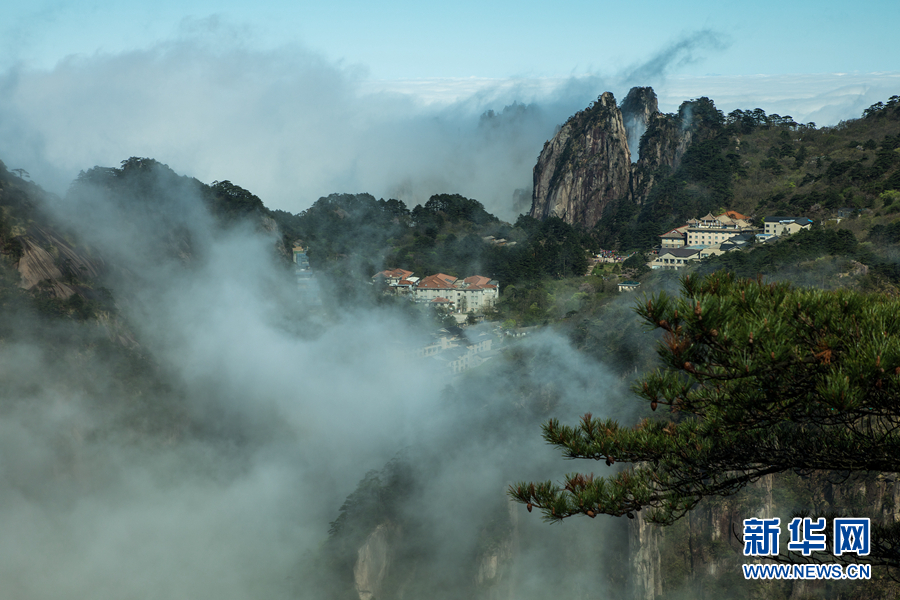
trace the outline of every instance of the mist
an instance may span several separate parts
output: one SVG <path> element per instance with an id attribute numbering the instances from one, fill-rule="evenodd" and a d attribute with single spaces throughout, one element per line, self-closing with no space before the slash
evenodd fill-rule
<path id="1" fill-rule="evenodd" d="M 544 598 L 550 589 L 595 590 L 624 585 L 616 568 L 627 524 L 615 519 L 550 527 L 507 500 L 506 489 L 514 481 L 565 472 L 563 460 L 540 438 L 540 423 L 551 415 L 571 421 L 587 411 L 631 419 L 626 387 L 617 374 L 573 349 L 565 337 L 548 329 L 514 346 L 515 358 L 500 356 L 474 374 L 457 377 L 413 352 L 426 343 L 428 331 L 396 308 L 337 302 L 341 309 L 321 310 L 299 303 L 294 275 L 276 256 L 277 235 L 246 222 L 222 228 L 183 179 L 159 178 L 153 196 L 123 195 L 79 181 L 63 197 L 49 197 L 42 208 L 77 243 L 109 266 L 104 281 L 117 301 L 119 324 L 134 342 L 105 355 L 89 349 L 110 344 L 107 330 L 97 327 L 87 350 L 67 351 L 65 329 L 46 322 L 17 323 L 18 334 L 0 346 L 4 399 L 0 406 L 0 516 L 5 534 L 0 541 L 0 579 L 8 596 L 25 600 L 75 597 L 108 598 L 325 598 L 339 584 L 321 564 L 329 542 L 329 525 L 365 475 L 400 457 L 413 475 L 411 487 L 400 495 L 397 511 L 407 525 L 405 547 L 418 548 L 416 585 L 432 597 L 467 598 L 473 586 L 471 563 L 484 555 L 484 539 L 498 514 L 519 523 L 512 572 L 517 598 Z M 150 364 L 152 385 L 134 387 L 117 356 L 129 350 Z M 596 558 L 606 556 L 610 567 L 597 570 Z"/>
<path id="2" fill-rule="evenodd" d="M 505 113 L 503 108 L 516 102 L 530 104 L 512 88 L 497 94 L 480 91 L 462 100 L 434 106 L 410 94 L 370 90 L 363 67 L 330 63 L 302 47 L 264 52 L 226 46 L 213 48 L 194 39 L 124 54 L 66 58 L 49 71 L 10 70 L 0 76 L 0 151 L 11 165 L 26 169 L 34 179 L 60 195 L 79 171 L 93 165 L 115 165 L 126 156 L 146 156 L 170 164 L 203 181 L 230 179 L 264 198 L 268 206 L 296 213 L 332 192 L 368 192 L 378 197 L 397 197 L 411 206 L 425 202 L 434 193 L 453 192 L 479 199 L 491 211 L 506 219 L 515 219 L 511 206 L 515 190 L 531 186 L 531 170 L 544 141 L 553 135 L 554 127 L 599 92 L 585 90 L 560 106 L 533 107 L 523 115 Z M 497 115 L 487 128 L 479 118 L 489 109 Z"/>
<path id="3" fill-rule="evenodd" d="M 859 116 L 864 108 L 889 96 L 896 86 L 897 74 L 678 78 L 678 70 L 728 46 L 730 38 L 714 30 L 693 31 L 636 54 L 634 64 L 554 79 L 464 79 L 381 81 L 370 78 L 366 66 L 334 61 L 298 44 L 260 51 L 247 45 L 239 32 L 215 21 L 148 48 L 115 54 L 71 55 L 47 70 L 17 66 L 0 73 L 0 154 L 11 168 L 23 168 L 37 181 L 60 196 L 79 171 L 95 165 L 115 165 L 127 156 L 152 157 L 202 181 L 230 180 L 262 197 L 268 206 L 297 214 L 328 193 L 371 193 L 376 197 L 397 198 L 414 207 L 436 193 L 457 193 L 480 200 L 491 213 L 510 221 L 529 207 L 514 198 L 530 196 L 533 168 L 542 146 L 566 119 L 608 90 L 621 100 L 633 85 L 652 85 L 657 92 L 661 110 L 672 113 L 686 99 L 709 95 L 723 111 L 757 108 L 824 125 Z"/>

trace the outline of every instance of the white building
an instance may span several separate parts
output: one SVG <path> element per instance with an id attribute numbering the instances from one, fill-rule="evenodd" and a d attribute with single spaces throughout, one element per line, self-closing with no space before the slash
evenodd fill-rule
<path id="1" fill-rule="evenodd" d="M 698 261 L 700 258 L 700 248 L 667 248 L 661 250 L 654 260 L 650 264 L 651 269 L 678 269 L 682 268 L 692 261 Z"/>
<path id="2" fill-rule="evenodd" d="M 439 299 L 452 301 L 453 310 L 461 313 L 474 312 L 480 312 L 493 306 L 499 297 L 499 286 L 497 281 L 481 276 L 472 276 L 462 280 L 442 273 L 438 273 L 421 279 L 413 290 L 417 302 L 433 302 Z"/>
<path id="3" fill-rule="evenodd" d="M 753 230 L 752 225 L 743 216 L 731 211 L 729 217 L 729 212 L 714 217 L 711 213 L 698 220 L 694 219 L 690 220 L 686 232 L 686 246 L 710 246 L 724 242 L 733 237 Z"/>
<path id="4" fill-rule="evenodd" d="M 765 217 L 764 232 L 765 237 L 774 236 L 778 237 L 792 234 L 802 229 L 810 229 L 812 224 L 811 220 L 807 218 L 783 217 Z"/>

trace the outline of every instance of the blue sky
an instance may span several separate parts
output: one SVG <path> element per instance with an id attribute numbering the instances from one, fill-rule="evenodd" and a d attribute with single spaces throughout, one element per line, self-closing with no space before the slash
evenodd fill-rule
<path id="1" fill-rule="evenodd" d="M 588 73 L 611 74 L 645 59 L 675 39 L 705 29 L 717 35 L 722 46 L 697 53 L 695 62 L 678 66 L 678 75 L 733 75 L 896 71 L 897 65 L 896 27 L 900 21 L 900 4 L 884 0 L 863 3 L 843 1 L 682 2 L 677 4 L 648 0 L 628 2 L 545 2 L 525 1 L 479 2 L 465 0 L 449 3 L 398 1 L 377 3 L 337 0 L 328 3 L 271 1 L 265 3 L 184 1 L 135 2 L 39 0 L 30 2 L 6 2 L 0 10 L 5 60 L 48 67 L 66 55 L 139 49 L 202 27 L 210 18 L 228 26 L 246 45 L 269 48 L 298 43 L 332 60 L 363 65 L 375 79 L 451 77 L 556 77 Z"/>
<path id="2" fill-rule="evenodd" d="M 900 2 L 689 2 L 676 5 L 656 1 L 539 3 L 535 2 L 268 2 L 134 2 L 41 0 L 0 3 L 0 158 L 11 168 L 26 168 L 38 182 L 60 193 L 78 171 L 97 164 L 114 165 L 131 155 L 152 156 L 200 180 L 229 179 L 259 194 L 268 205 L 296 212 L 327 193 L 359 190 L 419 203 L 437 191 L 459 192 L 478 198 L 505 216 L 513 216 L 512 192 L 530 186 L 530 172 L 542 144 L 566 117 L 609 89 L 620 99 L 631 85 L 653 85 L 664 111 L 673 111 L 684 100 L 706 94 L 723 110 L 759 107 L 824 126 L 858 116 L 866 106 L 900 92 L 900 54 L 894 41 Z M 484 110 L 499 112 L 515 102 L 531 108 L 489 135 L 477 125 Z"/>

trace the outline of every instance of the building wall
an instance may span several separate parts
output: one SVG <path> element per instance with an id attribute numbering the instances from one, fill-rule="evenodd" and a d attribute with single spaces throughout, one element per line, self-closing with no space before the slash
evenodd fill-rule
<path id="1" fill-rule="evenodd" d="M 492 306 L 496 301 L 499 295 L 498 290 L 489 288 L 475 289 L 458 288 L 440 289 L 426 289 L 416 288 L 414 292 L 416 301 L 428 302 L 440 297 L 444 297 L 454 301 L 456 309 L 463 312 L 474 311 L 481 311 Z"/>
<path id="2" fill-rule="evenodd" d="M 690 262 L 697 260 L 699 254 L 695 254 L 693 257 L 683 258 L 668 254 L 662 254 L 650 263 L 651 269 L 680 269 Z"/>
<path id="3" fill-rule="evenodd" d="M 777 236 L 788 235 L 795 233 L 802 229 L 811 229 L 811 222 L 805 225 L 801 225 L 795 221 L 793 222 L 765 222 L 765 233 Z"/>
<path id="4" fill-rule="evenodd" d="M 703 250 L 698 254 L 701 259 L 724 254 L 726 252 L 718 247 L 713 248 L 708 248 Z"/>
<path id="5" fill-rule="evenodd" d="M 677 248 L 685 246 L 684 238 L 662 238 L 661 247 L 664 248 Z"/>
<path id="6" fill-rule="evenodd" d="M 690 228 L 687 233 L 687 246 L 702 245 L 712 245 L 721 243 L 745 232 L 738 229 Z"/>

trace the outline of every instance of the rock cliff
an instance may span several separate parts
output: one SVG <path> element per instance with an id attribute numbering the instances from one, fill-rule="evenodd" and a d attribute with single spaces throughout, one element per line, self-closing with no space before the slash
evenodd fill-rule
<path id="1" fill-rule="evenodd" d="M 635 87 L 630 90 L 620 107 L 625 125 L 632 162 L 637 162 L 639 158 L 640 141 L 646 131 L 653 116 L 658 113 L 658 102 L 656 94 L 651 87 Z"/>
<path id="2" fill-rule="evenodd" d="M 25 234 L 15 238 L 20 248 L 20 254 L 16 267 L 21 277 L 20 288 L 31 290 L 37 287 L 55 297 L 66 299 L 76 293 L 91 296 L 90 289 L 75 283 L 81 278 L 93 279 L 100 276 L 103 266 L 103 262 L 72 246 L 58 234 L 44 227 L 34 226 Z"/>
<path id="3" fill-rule="evenodd" d="M 571 224 L 579 223 L 591 227 L 600 219 L 605 209 L 613 200 L 630 197 L 631 155 L 625 123 L 613 95 L 606 91 L 591 106 L 570 118 L 553 138 L 545 144 L 533 172 L 533 201 L 530 213 L 532 217 L 543 219 L 553 216 L 561 218 Z"/>
<path id="4" fill-rule="evenodd" d="M 694 144 L 712 137 L 720 124 L 721 114 L 707 97 L 683 102 L 676 114 L 659 113 L 656 94 L 650 87 L 636 87 L 631 89 L 621 105 L 617 107 L 612 93 L 606 92 L 591 106 L 570 118 L 553 138 L 545 144 L 533 172 L 533 195 L 530 215 L 541 220 L 555 215 L 569 223 L 593 227 L 605 212 L 623 202 L 643 205 L 659 175 L 677 170 L 686 152 Z"/>
<path id="5" fill-rule="evenodd" d="M 371 530 L 356 549 L 356 557 L 353 567 L 353 591 L 360 600 L 376 600 L 380 598 L 401 598 L 408 594 L 433 592 L 435 581 L 446 567 L 433 564 L 424 555 L 435 550 L 429 547 L 424 553 L 419 541 L 405 529 L 391 521 L 383 521 Z M 518 514 L 519 505 L 509 502 L 500 532 L 495 532 L 489 540 L 480 539 L 474 554 L 454 567 L 446 565 L 460 581 L 455 582 L 456 587 L 474 600 L 504 600 L 515 598 L 516 580 L 512 573 L 517 558 Z"/>
<path id="6" fill-rule="evenodd" d="M 353 571 L 356 590 L 360 600 L 370 600 L 381 597 L 382 590 L 393 559 L 394 547 L 393 540 L 397 532 L 395 527 L 388 523 L 382 523 L 377 526 L 358 550 L 358 556 Z"/>
<path id="7" fill-rule="evenodd" d="M 794 580 L 775 590 L 770 582 L 746 582 L 741 573 L 741 564 L 755 562 L 743 556 L 743 546 L 735 534 L 741 535 L 743 519 L 781 517 L 783 533 L 780 548 L 785 552 L 786 524 L 798 511 L 820 514 L 834 514 L 838 511 L 849 516 L 869 517 L 876 525 L 890 525 L 900 518 L 900 482 L 891 477 L 876 475 L 835 484 L 820 473 L 804 477 L 787 474 L 765 476 L 733 497 L 708 499 L 670 527 L 658 527 L 637 519 L 631 522 L 630 553 L 634 598 L 638 600 L 658 600 L 676 594 L 699 599 L 715 599 L 725 597 L 764 597 L 757 594 L 767 585 L 765 597 L 775 599 L 824 597 L 827 582 Z M 900 589 L 895 582 L 872 579 L 854 598 L 895 597 Z M 812 505 L 797 503 L 803 497 L 812 499 Z"/>

